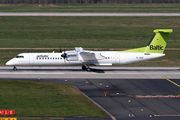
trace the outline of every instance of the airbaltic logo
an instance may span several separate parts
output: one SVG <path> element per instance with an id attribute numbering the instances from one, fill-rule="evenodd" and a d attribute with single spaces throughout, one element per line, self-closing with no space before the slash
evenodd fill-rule
<path id="1" fill-rule="evenodd" d="M 37 55 L 37 58 L 48 58 L 48 55 Z"/>
<path id="2" fill-rule="evenodd" d="M 75 54 L 69 54 L 68 57 L 77 57 L 77 55 Z"/>
<path id="3" fill-rule="evenodd" d="M 163 46 L 159 45 L 153 46 L 154 45 L 150 45 L 150 50 L 163 50 Z"/>

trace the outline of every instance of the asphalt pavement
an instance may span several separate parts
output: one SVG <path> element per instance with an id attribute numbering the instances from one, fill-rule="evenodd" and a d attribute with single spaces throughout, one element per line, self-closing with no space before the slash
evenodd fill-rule
<path id="1" fill-rule="evenodd" d="M 179 68 L 132 68 L 128 68 L 106 67 L 94 68 L 94 71 L 90 72 L 82 71 L 80 68 L 76 67 L 73 69 L 70 67 L 58 69 L 58 68 L 30 68 L 21 68 L 17 71 L 10 70 L 10 67 L 0 67 L 0 79 L 8 79 L 23 80 L 36 81 L 57 83 L 66 84 L 74 86 L 77 88 L 114 117 L 114 118 L 123 120 L 134 119 L 148 119 L 150 118 L 155 120 L 166 119 L 168 120 L 173 119 L 179 119 L 180 113 L 180 107 L 178 106 L 180 103 L 180 91 Z M 117 78 L 117 76 L 121 76 L 125 74 L 127 76 L 126 78 L 122 77 Z M 49 75 L 49 77 L 37 77 L 37 76 Z M 107 75 L 116 76 L 111 78 L 108 77 L 106 78 Z M 62 75 L 66 75 L 66 78 L 62 77 Z M 74 119 L 72 118 L 64 118 L 67 119 Z M 109 118 L 101 118 L 104 119 L 111 119 Z M 82 75 L 84 77 L 77 77 Z M 91 119 L 89 118 L 83 118 L 86 119 Z M 78 119 L 83 119 L 82 117 Z M 94 76 L 90 77 L 87 76 Z M 59 76 L 59 78 L 56 77 Z"/>

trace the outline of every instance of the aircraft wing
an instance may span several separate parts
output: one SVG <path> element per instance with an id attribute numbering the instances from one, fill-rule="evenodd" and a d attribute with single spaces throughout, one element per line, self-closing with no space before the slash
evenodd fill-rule
<path id="1" fill-rule="evenodd" d="M 79 55 L 94 55 L 94 52 L 92 51 L 84 51 L 79 53 L 81 54 Z"/>
<path id="2" fill-rule="evenodd" d="M 105 57 L 100 54 L 102 53 L 95 53 L 92 51 L 82 51 L 84 52 L 80 52 L 80 54 L 79 54 L 81 58 L 81 60 L 86 62 L 94 60 L 98 60 L 105 59 Z"/>
<path id="3" fill-rule="evenodd" d="M 75 47 L 74 49 L 76 53 L 77 52 L 79 55 L 79 60 L 83 62 L 93 61 L 93 60 L 97 61 L 98 60 L 105 59 L 105 57 L 101 55 L 101 53 L 90 51 L 82 49 L 84 48 L 79 47 Z"/>

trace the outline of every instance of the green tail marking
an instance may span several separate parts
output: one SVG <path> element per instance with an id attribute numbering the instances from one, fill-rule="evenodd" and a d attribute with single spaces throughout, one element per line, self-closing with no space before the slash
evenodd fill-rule
<path id="1" fill-rule="evenodd" d="M 133 49 L 127 50 L 122 52 L 136 52 L 151 53 L 163 53 L 165 49 L 167 42 L 169 38 L 169 35 L 174 31 L 171 29 L 158 29 L 153 31 L 155 34 L 153 38 L 147 46 L 145 47 Z"/>

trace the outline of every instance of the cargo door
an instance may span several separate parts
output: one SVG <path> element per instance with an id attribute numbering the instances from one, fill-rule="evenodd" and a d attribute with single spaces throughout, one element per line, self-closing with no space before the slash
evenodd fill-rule
<path id="1" fill-rule="evenodd" d="M 115 56 L 115 63 L 118 64 L 120 63 L 120 56 L 121 55 L 117 54 Z"/>
<path id="2" fill-rule="evenodd" d="M 31 66 L 32 65 L 34 64 L 34 56 L 32 55 L 31 54 L 29 60 L 31 61 L 29 62 Z"/>

